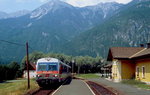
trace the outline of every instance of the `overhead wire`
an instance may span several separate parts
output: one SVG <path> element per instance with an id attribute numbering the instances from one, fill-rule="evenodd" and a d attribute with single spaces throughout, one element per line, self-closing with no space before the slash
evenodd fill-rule
<path id="1" fill-rule="evenodd" d="M 18 43 L 10 41 L 0 39 L 1 42 L 3 42 L 15 45 L 21 46 L 25 46 L 25 44 Z M 28 46 L 30 50 L 31 49 L 32 51 L 36 51 L 30 46 Z"/>
<path id="2" fill-rule="evenodd" d="M 21 46 L 25 46 L 25 44 L 22 44 L 14 42 L 3 40 L 0 39 L 1 42 L 6 42 L 7 43 L 16 45 Z"/>

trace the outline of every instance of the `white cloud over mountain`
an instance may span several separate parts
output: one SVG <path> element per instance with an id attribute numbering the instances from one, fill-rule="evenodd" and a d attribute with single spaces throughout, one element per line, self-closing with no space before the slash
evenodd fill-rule
<path id="1" fill-rule="evenodd" d="M 113 2 L 124 3 L 125 4 L 133 0 L 62 0 L 60 1 L 64 1 L 72 5 L 80 7 L 92 5 L 95 5 L 101 2 Z"/>
<path id="2" fill-rule="evenodd" d="M 0 11 L 8 12 L 8 13 L 17 11 L 26 9 L 27 10 L 31 10 L 35 9 L 40 6 L 49 1 L 52 1 L 50 0 L 0 0 Z M 81 7 L 95 5 L 101 2 L 113 2 L 115 1 L 121 3 L 127 3 L 133 0 L 60 0 L 70 4 L 74 6 Z"/>
<path id="3" fill-rule="evenodd" d="M 72 5 L 81 7 L 85 6 L 94 5 L 101 2 L 115 2 L 124 3 L 124 4 L 129 2 L 133 0 L 60 0 L 66 2 Z M 39 2 L 43 3 L 48 1 L 52 1 L 50 0 L 15 0 L 18 2 Z"/>

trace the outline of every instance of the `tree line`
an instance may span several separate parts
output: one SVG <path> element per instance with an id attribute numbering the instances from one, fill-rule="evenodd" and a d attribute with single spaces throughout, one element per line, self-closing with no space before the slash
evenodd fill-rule
<path id="1" fill-rule="evenodd" d="M 104 59 L 100 57 L 99 56 L 95 58 L 90 56 L 71 56 L 63 54 L 50 53 L 46 54 L 41 52 L 34 52 L 30 54 L 29 55 L 29 62 L 32 63 L 36 63 L 37 60 L 41 58 L 48 57 L 56 58 L 69 65 L 73 68 L 72 71 L 74 73 L 94 73 L 99 72 L 102 65 L 103 65 L 103 61 Z M 25 68 L 26 60 L 26 56 L 25 56 L 22 61 L 21 63 L 22 63 L 21 65 L 22 69 Z"/>
<path id="2" fill-rule="evenodd" d="M 101 61 L 105 60 L 100 57 L 96 57 L 96 58 L 88 56 L 71 56 L 63 54 L 50 53 L 46 54 L 42 52 L 34 52 L 29 54 L 29 62 L 32 63 L 36 63 L 37 60 L 41 58 L 49 57 L 56 58 L 69 65 L 73 68 L 71 69 L 72 73 L 94 73 L 99 72 L 101 67 L 103 64 L 103 62 Z M 16 62 L 12 62 L 8 64 L 0 64 L 0 82 L 7 80 L 9 80 L 14 79 L 18 77 L 22 77 L 23 73 L 24 68 L 25 70 L 26 62 L 26 56 L 22 59 L 21 64 L 20 64 Z"/>

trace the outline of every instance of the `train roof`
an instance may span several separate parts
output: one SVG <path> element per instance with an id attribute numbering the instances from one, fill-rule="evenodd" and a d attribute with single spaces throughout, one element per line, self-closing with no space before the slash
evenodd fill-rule
<path id="1" fill-rule="evenodd" d="M 44 58 L 38 59 L 37 63 L 42 62 L 60 62 L 58 59 L 54 58 L 47 57 L 49 58 Z"/>
<path id="2" fill-rule="evenodd" d="M 55 58 L 53 58 L 47 57 L 49 58 L 44 58 L 38 59 L 37 63 L 44 62 L 57 62 L 62 64 L 70 68 L 72 68 L 70 66 L 66 64 Z"/>

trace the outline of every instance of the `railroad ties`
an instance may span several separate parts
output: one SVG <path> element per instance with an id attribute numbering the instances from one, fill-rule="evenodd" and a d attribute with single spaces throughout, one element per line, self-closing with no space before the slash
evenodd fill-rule
<path id="1" fill-rule="evenodd" d="M 106 88 L 103 86 L 97 83 L 90 81 L 86 81 L 86 82 L 91 88 L 95 94 L 96 95 L 120 95 L 117 93 L 115 93 L 107 88 Z"/>
<path id="2" fill-rule="evenodd" d="M 50 95 L 58 88 L 59 88 L 60 85 L 58 85 L 56 86 L 44 88 L 40 88 L 34 91 L 31 91 L 25 94 L 26 95 Z"/>
<path id="3" fill-rule="evenodd" d="M 44 88 L 40 88 L 39 90 L 34 93 L 30 94 L 33 95 L 49 95 L 54 91 L 56 91 L 54 89 Z"/>

